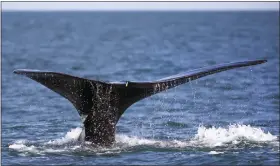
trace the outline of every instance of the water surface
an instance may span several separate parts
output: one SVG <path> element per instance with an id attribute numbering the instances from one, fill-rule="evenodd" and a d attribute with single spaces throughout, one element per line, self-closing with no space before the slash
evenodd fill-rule
<path id="1" fill-rule="evenodd" d="M 2 156 L 2 165 L 23 164 L 27 165 L 38 164 L 90 165 L 101 164 L 166 164 L 170 165 L 185 164 L 220 164 L 224 165 L 243 164 L 270 164 L 275 165 L 279 163 L 279 13 L 275 12 L 142 12 L 44 12 L 3 12 L 2 17 Z M 86 143 L 77 142 L 77 138 L 82 128 L 79 115 L 70 102 L 43 86 L 27 78 L 13 74 L 13 70 L 22 68 L 57 71 L 87 78 L 112 81 L 133 80 L 141 81 L 158 79 L 196 68 L 222 63 L 256 59 L 268 59 L 267 63 L 255 66 L 231 70 L 206 77 L 153 96 L 140 101 L 128 108 L 121 118 L 117 126 L 116 143 L 110 148 L 92 148 Z"/>

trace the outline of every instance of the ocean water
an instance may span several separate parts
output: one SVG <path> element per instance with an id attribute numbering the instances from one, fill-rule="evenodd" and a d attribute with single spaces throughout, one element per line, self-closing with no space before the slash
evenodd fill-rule
<path id="1" fill-rule="evenodd" d="M 181 165 L 219 164 L 226 165 L 268 164 L 273 165 L 279 164 L 279 12 L 273 12 L 3 12 L 2 17 L 2 88 L 2 117 L 1 121 L 2 131 L 2 165 L 14 165 L 18 164 L 29 165 L 86 165 L 113 164 L 154 165 L 158 164 Z M 80 117 L 69 101 L 36 82 L 25 77 L 13 74 L 13 70 L 21 68 L 57 71 L 87 78 L 114 81 L 130 80 L 135 81 L 155 80 L 189 70 L 220 63 L 267 58 L 267 63 L 255 66 L 236 69 L 208 76 L 155 95 L 140 101 L 128 108 L 121 118 L 117 126 L 115 145 L 109 148 L 93 148 L 85 142 L 81 143 L 77 139 L 82 129 Z"/>

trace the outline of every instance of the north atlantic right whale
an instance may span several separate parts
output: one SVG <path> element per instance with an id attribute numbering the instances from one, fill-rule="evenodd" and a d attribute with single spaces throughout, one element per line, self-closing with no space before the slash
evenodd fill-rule
<path id="1" fill-rule="evenodd" d="M 82 78 L 62 73 L 46 71 L 23 69 L 14 70 L 14 73 L 24 75 L 38 82 L 64 97 L 70 101 L 77 110 L 82 119 L 84 125 L 82 133 L 80 137 L 83 137 L 85 141 L 89 141 L 100 146 L 109 146 L 113 144 L 115 140 L 115 130 L 118 121 L 128 107 L 140 100 L 155 94 L 188 82 L 205 76 L 231 69 L 265 63 L 268 60 L 255 60 L 253 61 L 247 61 L 221 64 L 197 69 L 163 78 L 155 81 L 147 81 L 137 82 L 133 81 L 113 82 L 100 81 Z"/>

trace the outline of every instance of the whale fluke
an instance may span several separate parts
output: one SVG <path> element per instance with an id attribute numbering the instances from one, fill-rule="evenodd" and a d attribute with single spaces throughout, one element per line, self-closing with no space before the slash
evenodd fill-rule
<path id="1" fill-rule="evenodd" d="M 127 108 L 136 102 L 147 97 L 188 82 L 205 76 L 231 69 L 259 64 L 267 62 L 266 60 L 256 60 L 252 61 L 248 61 L 221 64 L 197 69 L 164 78 L 154 81 L 144 81 L 136 82 L 132 81 L 116 82 L 110 82 L 100 81 L 82 78 L 62 73 L 48 71 L 44 71 L 24 69 L 20 69 L 13 71 L 16 74 L 24 75 L 38 82 L 64 97 L 70 101 L 83 119 L 85 140 L 98 145 L 107 146 L 111 145 L 115 140 L 115 128 L 118 121 Z"/>

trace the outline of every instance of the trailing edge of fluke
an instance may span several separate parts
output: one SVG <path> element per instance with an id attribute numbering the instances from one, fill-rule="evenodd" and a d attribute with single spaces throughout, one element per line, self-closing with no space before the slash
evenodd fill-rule
<path id="1" fill-rule="evenodd" d="M 17 74 L 24 75 L 40 83 L 69 100 L 77 110 L 81 117 L 84 125 L 82 134 L 79 139 L 92 142 L 94 144 L 101 146 L 109 146 L 113 144 L 115 140 L 115 131 L 116 125 L 121 116 L 129 106 L 142 99 L 163 91 L 202 77 L 227 70 L 242 67 L 260 64 L 267 62 L 267 60 L 255 60 L 253 61 L 247 61 L 221 64 L 197 69 L 153 81 L 149 81 L 135 82 L 131 81 L 121 82 L 106 82 L 82 78 L 61 73 L 45 71 L 22 69 L 15 70 L 14 73 Z"/>

